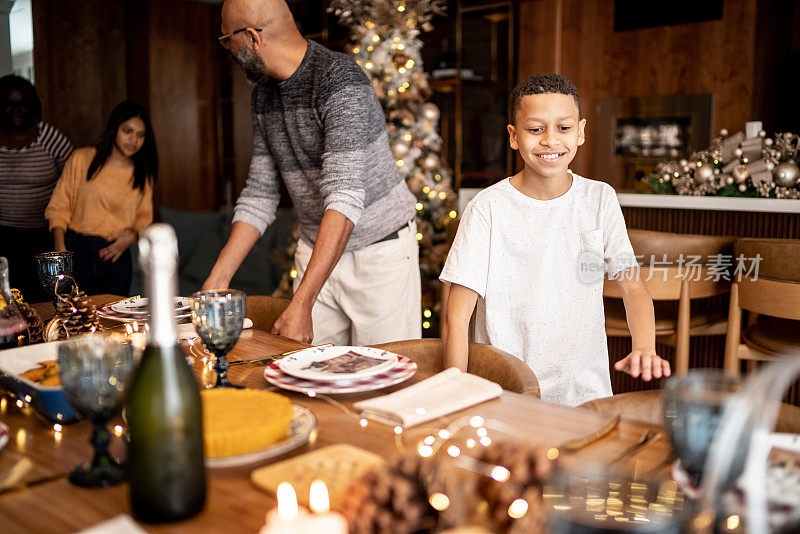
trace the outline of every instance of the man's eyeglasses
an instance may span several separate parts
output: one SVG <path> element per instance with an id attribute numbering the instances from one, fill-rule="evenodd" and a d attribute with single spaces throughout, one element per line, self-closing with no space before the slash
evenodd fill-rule
<path id="1" fill-rule="evenodd" d="M 230 33 L 223 35 L 218 38 L 219 42 L 223 47 L 227 48 L 228 46 L 229 39 L 233 36 L 237 34 L 245 31 L 251 29 L 257 32 L 261 32 L 263 28 L 255 28 L 245 27 L 236 30 Z"/>

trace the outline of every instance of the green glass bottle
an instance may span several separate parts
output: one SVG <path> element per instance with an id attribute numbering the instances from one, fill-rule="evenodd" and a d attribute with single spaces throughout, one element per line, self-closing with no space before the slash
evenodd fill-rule
<path id="1" fill-rule="evenodd" d="M 183 350 L 177 343 L 174 313 L 174 299 L 176 291 L 177 242 L 174 230 L 167 224 L 154 224 L 146 229 L 139 243 L 140 259 L 150 315 L 150 329 L 147 345 L 132 384 L 126 404 L 126 414 L 130 438 L 128 461 L 132 510 L 135 516 L 142 521 L 158 523 L 182 520 L 199 513 L 205 505 L 206 483 L 204 462 L 201 401 L 198 386 Z"/>

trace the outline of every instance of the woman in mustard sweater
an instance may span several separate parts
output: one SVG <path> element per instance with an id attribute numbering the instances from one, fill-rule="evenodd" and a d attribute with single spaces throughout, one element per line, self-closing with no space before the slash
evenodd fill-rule
<path id="1" fill-rule="evenodd" d="M 152 191 L 157 177 L 158 161 L 156 144 L 150 120 L 143 106 L 127 101 L 117 105 L 110 115 L 105 132 L 94 146 L 77 149 L 67 161 L 45 212 L 57 251 L 71 250 L 74 254 L 74 277 L 79 287 L 88 294 L 109 294 L 128 295 L 132 276 L 130 246 L 137 241 L 139 234 L 153 219 Z"/>

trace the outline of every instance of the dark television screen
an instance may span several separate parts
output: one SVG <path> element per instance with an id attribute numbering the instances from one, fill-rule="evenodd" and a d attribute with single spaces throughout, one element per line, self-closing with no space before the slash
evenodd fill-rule
<path id="1" fill-rule="evenodd" d="M 722 19 L 724 0 L 702 0 L 698 1 L 676 0 L 668 2 L 644 2 L 640 0 L 615 0 L 614 23 L 614 31 L 620 31 L 638 29 Z"/>

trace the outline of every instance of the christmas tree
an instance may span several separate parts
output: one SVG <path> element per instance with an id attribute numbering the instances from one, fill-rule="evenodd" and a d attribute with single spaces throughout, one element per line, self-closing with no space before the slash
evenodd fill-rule
<path id="1" fill-rule="evenodd" d="M 440 286 L 438 277 L 447 254 L 446 227 L 457 216 L 450 169 L 440 156 L 442 139 L 438 132 L 439 108 L 429 101 L 431 90 L 422 64 L 420 32 L 432 29 L 431 18 L 444 12 L 445 0 L 332 0 L 329 9 L 350 29 L 353 43 L 348 50 L 371 80 L 386 116 L 390 145 L 399 170 L 416 198 L 418 238 L 421 246 L 420 263 L 423 299 L 423 333 L 430 335 L 438 335 L 434 328 L 438 314 Z"/>

